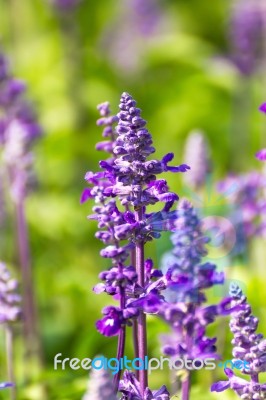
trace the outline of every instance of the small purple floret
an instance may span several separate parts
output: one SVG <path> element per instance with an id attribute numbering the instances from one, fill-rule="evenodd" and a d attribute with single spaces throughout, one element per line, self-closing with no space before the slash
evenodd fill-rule
<path id="1" fill-rule="evenodd" d="M 256 158 L 261 161 L 266 161 L 266 148 L 265 148 L 263 149 L 262 149 L 256 153 Z"/>
<path id="2" fill-rule="evenodd" d="M 262 113 L 266 113 L 266 102 L 264 103 L 259 107 L 259 111 L 264 112 Z"/>

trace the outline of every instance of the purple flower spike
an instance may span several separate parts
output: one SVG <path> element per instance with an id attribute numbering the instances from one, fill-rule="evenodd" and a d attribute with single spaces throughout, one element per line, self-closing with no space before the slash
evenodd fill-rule
<path id="1" fill-rule="evenodd" d="M 174 156 L 171 152 L 161 160 L 148 158 L 155 152 L 151 135 L 146 127 L 146 122 L 141 116 L 141 110 L 136 107 L 136 101 L 127 93 L 123 93 L 120 100 L 120 112 L 115 116 L 110 116 L 109 103 L 102 103 L 98 107 L 101 117 L 97 122 L 97 126 L 104 126 L 103 137 L 109 137 L 109 141 L 99 142 L 96 148 L 111 154 L 111 158 L 98 162 L 102 171 L 94 173 L 90 171 L 86 174 L 85 179 L 91 187 L 82 193 L 81 203 L 93 197 L 95 204 L 93 210 L 94 214 L 88 217 L 98 222 L 98 230 L 96 235 L 106 246 L 100 252 L 101 256 L 110 260 L 112 264 L 109 270 L 101 272 L 99 277 L 103 282 L 94 287 L 95 293 L 107 293 L 120 302 L 119 307 L 110 306 L 103 310 L 104 317 L 96 323 L 97 331 L 106 336 L 118 336 L 117 360 L 122 358 L 124 353 L 126 327 L 134 325 L 135 345 L 135 351 L 139 358 L 144 359 L 147 354 L 146 321 L 145 314 L 157 314 L 165 299 L 161 294 L 167 287 L 170 275 L 164 276 L 161 271 L 154 269 L 151 260 L 145 260 L 144 246 L 148 242 L 160 236 L 160 232 L 172 230 L 173 223 L 176 218 L 176 211 L 169 211 L 178 197 L 175 193 L 170 192 L 166 180 L 162 179 L 157 180 L 157 175 L 167 171 L 178 172 L 185 172 L 189 167 L 185 165 L 174 167 L 167 166 Z M 138 387 L 134 394 L 123 387 L 123 399 L 169 399 L 169 395 L 165 388 L 153 393 L 147 387 L 147 370 L 140 370 Z M 146 207 L 159 202 L 163 203 L 161 211 L 147 214 Z M 115 377 L 115 387 L 118 388 L 120 372 Z M 131 260 L 128 266 L 129 254 Z"/>
<path id="2" fill-rule="evenodd" d="M 224 373 L 228 376 L 228 381 L 222 381 L 212 384 L 211 391 L 219 392 L 230 388 L 242 399 L 249 399 L 262 400 L 266 398 L 266 384 L 259 383 L 259 374 L 266 371 L 266 341 L 261 334 L 256 333 L 257 327 L 259 322 L 258 318 L 254 317 L 250 306 L 247 302 L 247 298 L 237 284 L 232 283 L 230 287 L 230 293 L 233 310 L 230 325 L 230 329 L 233 334 L 233 338 L 232 342 L 233 346 L 233 357 L 242 361 L 241 373 L 250 376 L 250 381 L 237 377 L 231 369 L 226 368 Z"/>
<path id="3" fill-rule="evenodd" d="M 203 359 L 208 358 L 219 358 L 216 352 L 216 338 L 208 338 L 206 332 L 208 325 L 214 322 L 218 316 L 226 315 L 232 311 L 231 304 L 231 299 L 223 299 L 218 305 L 204 306 L 207 299 L 204 290 L 218 284 L 223 284 L 225 275 L 216 271 L 216 266 L 208 262 L 203 262 L 203 257 L 207 256 L 206 244 L 209 240 L 203 234 L 200 220 L 192 205 L 187 200 L 182 200 L 177 210 L 177 218 L 175 222 L 175 230 L 172 236 L 173 250 L 164 256 L 162 268 L 166 274 L 168 287 L 164 294 L 167 301 L 161 303 L 159 313 L 172 329 L 172 334 L 163 336 L 163 352 L 174 360 L 178 357 L 190 360 L 197 358 Z M 182 384 L 182 398 L 189 399 L 189 389 L 190 373 Z"/>

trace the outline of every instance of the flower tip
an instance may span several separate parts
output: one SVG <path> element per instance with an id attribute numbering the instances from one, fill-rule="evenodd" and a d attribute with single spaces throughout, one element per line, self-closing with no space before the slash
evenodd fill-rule
<path id="1" fill-rule="evenodd" d="M 167 153 L 163 158 L 162 162 L 166 164 L 171 161 L 172 161 L 174 157 L 174 153 Z"/>
<path id="2" fill-rule="evenodd" d="M 212 391 L 210 392 L 221 392 L 227 389 L 230 385 L 231 384 L 227 381 L 221 381 L 217 382 L 213 384 L 212 385 L 210 390 Z"/>
<path id="3" fill-rule="evenodd" d="M 181 164 L 180 167 L 180 171 L 182 172 L 186 172 L 186 171 L 191 169 L 191 167 L 186 164 Z"/>
<path id="4" fill-rule="evenodd" d="M 260 111 L 264 113 L 266 113 L 266 102 L 264 102 L 264 103 L 260 105 L 259 110 Z"/>
<path id="5" fill-rule="evenodd" d="M 262 161 L 266 161 L 266 148 L 265 148 L 263 149 L 262 149 L 255 154 L 257 155 L 255 155 L 258 160 Z"/>
<path id="6" fill-rule="evenodd" d="M 89 188 L 85 188 L 87 189 L 84 189 L 80 199 L 80 204 L 82 204 L 88 200 L 90 197 L 91 199 L 91 189 Z"/>

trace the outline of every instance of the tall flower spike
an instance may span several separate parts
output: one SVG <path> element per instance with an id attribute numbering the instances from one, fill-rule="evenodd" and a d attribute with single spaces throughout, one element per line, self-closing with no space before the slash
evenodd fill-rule
<path id="1" fill-rule="evenodd" d="M 23 292 L 23 312 L 25 328 L 24 330 L 28 353 L 34 355 L 39 353 L 40 343 L 37 331 L 36 310 L 35 300 L 32 280 L 30 260 L 30 252 L 24 203 L 34 180 L 32 147 L 36 139 L 40 137 L 42 133 L 41 129 L 36 120 L 35 114 L 25 98 L 26 85 L 18 79 L 13 78 L 6 58 L 0 53 L 0 145 L 2 152 L 3 167 L 7 177 L 7 185 L 15 208 L 18 250 L 18 257 L 21 270 L 21 277 Z"/>
<path id="2" fill-rule="evenodd" d="M 89 218 L 97 220 L 99 230 L 96 235 L 106 246 L 101 252 L 102 257 L 109 258 L 112 262 L 112 268 L 100 274 L 100 279 L 104 282 L 97 285 L 94 289 L 96 293 L 105 292 L 119 299 L 119 307 L 113 306 L 105 307 L 103 311 L 104 317 L 96 323 L 97 329 L 103 334 L 107 336 L 119 335 L 117 359 L 122 358 L 124 353 L 125 335 L 126 326 L 134 325 L 136 354 L 143 360 L 147 354 L 146 323 L 145 313 L 157 313 L 161 304 L 164 300 L 160 292 L 167 287 L 168 277 L 153 268 L 152 260 L 145 260 L 144 246 L 147 241 L 160 237 L 160 231 L 172 229 L 172 223 L 177 213 L 169 210 L 178 198 L 176 194 L 169 191 L 166 180 L 162 179 L 157 180 L 156 175 L 166 172 L 184 172 L 190 168 L 186 165 L 174 166 L 167 165 L 173 158 L 173 154 L 169 153 L 160 160 L 155 159 L 149 160 L 149 156 L 155 152 L 151 135 L 146 128 L 146 123 L 141 116 L 141 110 L 137 108 L 135 100 L 128 93 L 123 93 L 120 102 L 120 111 L 116 117 L 110 117 L 109 104 L 104 103 L 98 107 L 102 117 L 97 124 L 105 126 L 104 135 L 110 137 L 110 142 L 98 145 L 97 148 L 112 153 L 112 157 L 100 162 L 101 172 L 96 173 L 88 172 L 85 178 L 92 187 L 87 189 L 84 200 L 92 197 L 95 201 L 94 214 Z M 148 388 L 147 371 L 139 371 L 140 383 L 140 394 L 148 398 L 152 395 Z M 146 207 L 158 202 L 164 203 L 162 210 L 156 213 L 146 214 Z M 126 265 L 130 252 L 132 265 Z M 119 373 L 115 378 L 115 386 L 118 387 Z M 112 125 L 118 120 L 116 130 Z M 123 212 L 117 201 L 125 208 Z"/>
<path id="3" fill-rule="evenodd" d="M 88 387 L 86 392 L 82 399 L 83 400 L 117 400 L 111 378 L 109 374 L 105 369 L 101 368 L 102 369 L 93 369 L 91 373 L 89 378 Z"/>
<path id="4" fill-rule="evenodd" d="M 195 130 L 190 133 L 187 139 L 185 147 L 185 154 L 184 159 L 186 164 L 190 165 L 191 169 L 188 173 L 184 175 L 184 181 L 187 185 L 193 189 L 198 189 L 202 187 L 206 181 L 207 177 L 211 170 L 210 161 L 209 148 L 204 133 L 200 131 Z"/>
<path id="5" fill-rule="evenodd" d="M 222 284 L 224 279 L 223 274 L 216 271 L 216 266 L 208 262 L 202 264 L 202 259 L 207 255 L 206 244 L 210 241 L 203 233 L 200 219 L 192 205 L 185 199 L 181 201 L 177 210 L 177 219 L 175 222 L 175 232 L 172 234 L 171 239 L 173 246 L 173 250 L 165 255 L 162 260 L 162 269 L 164 272 L 171 271 L 172 284 L 167 291 L 167 299 L 171 302 L 196 302 L 198 299 L 200 303 L 202 298 L 201 290 L 212 286 L 215 284 Z"/>
<path id="6" fill-rule="evenodd" d="M 164 257 L 162 268 L 170 277 L 169 287 L 166 291 L 165 297 L 169 301 L 162 304 L 160 310 L 160 314 L 163 318 L 172 328 L 172 334 L 163 336 L 163 352 L 174 359 L 177 357 L 186 358 L 193 361 L 196 358 L 204 359 L 209 357 L 218 358 L 216 351 L 216 338 L 208 338 L 206 335 L 207 326 L 214 321 L 217 316 L 222 315 L 226 315 L 229 311 L 228 307 L 229 299 L 223 299 L 218 305 L 204 306 L 206 300 L 205 289 L 224 282 L 224 274 L 216 271 L 216 266 L 208 262 L 203 262 L 202 258 L 208 254 L 205 247 L 208 240 L 203 234 L 200 220 L 192 205 L 187 200 L 182 200 L 178 208 L 177 219 L 175 223 L 175 231 L 171 238 L 173 245 L 173 250 Z M 185 400 L 189 399 L 190 381 L 190 373 L 182 383 L 182 399 Z"/>
<path id="7" fill-rule="evenodd" d="M 266 341 L 262 334 L 256 333 L 259 321 L 252 313 L 251 306 L 248 304 L 247 299 L 240 288 L 235 284 L 231 284 L 230 290 L 230 294 L 232 298 L 232 305 L 239 308 L 231 314 L 230 328 L 233 335 L 233 341 L 232 339 L 233 349 L 232 354 L 235 359 L 239 359 L 243 361 L 241 372 L 246 375 L 250 375 L 250 381 L 235 376 L 232 370 L 228 368 L 225 369 L 225 373 L 228 377 L 228 381 L 221 381 L 213 384 L 210 391 L 221 392 L 230 388 L 243 400 L 261 400 L 266 399 L 266 384 L 259 383 L 259 374 L 266 371 Z"/>
<path id="8" fill-rule="evenodd" d="M 21 297 L 17 294 L 18 285 L 17 281 L 11 278 L 11 276 L 4 263 L 0 262 L 0 324 L 6 323 L 10 323 L 16 321 L 20 317 L 21 313 L 21 306 L 20 308 Z"/>

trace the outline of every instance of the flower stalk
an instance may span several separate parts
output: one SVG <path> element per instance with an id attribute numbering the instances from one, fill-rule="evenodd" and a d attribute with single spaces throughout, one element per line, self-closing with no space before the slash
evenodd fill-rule
<path id="1" fill-rule="evenodd" d="M 146 316 L 143 311 L 140 311 L 137 321 L 137 332 L 139 340 L 137 345 L 138 347 L 138 357 L 143 361 L 147 355 L 147 337 Z M 136 243 L 135 255 L 136 262 L 135 266 L 138 277 L 138 283 L 142 288 L 145 283 L 145 274 L 144 261 L 145 263 L 144 254 L 144 242 L 140 241 L 142 242 Z M 147 370 L 141 369 L 139 373 L 140 390 L 142 395 L 144 395 L 145 390 L 148 385 L 148 381 Z M 143 217 L 143 208 L 135 211 L 135 218 L 137 222 L 141 222 Z"/>

